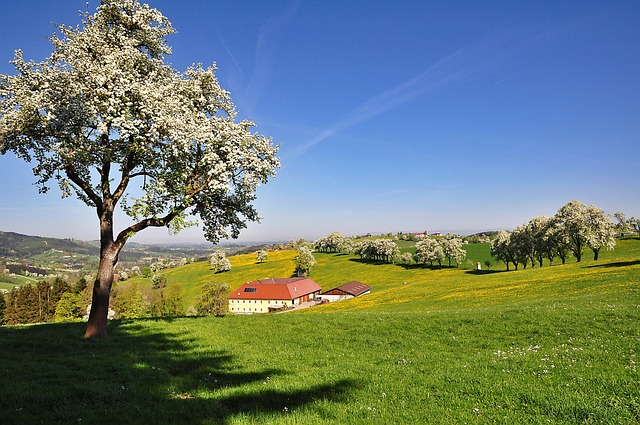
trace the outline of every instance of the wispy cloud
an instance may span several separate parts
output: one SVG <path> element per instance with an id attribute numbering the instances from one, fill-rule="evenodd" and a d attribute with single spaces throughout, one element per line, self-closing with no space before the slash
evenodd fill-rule
<path id="1" fill-rule="evenodd" d="M 239 72 L 242 73 L 242 69 L 234 56 L 226 44 L 224 40 L 217 30 L 215 31 L 224 49 L 236 67 Z"/>
<path id="2" fill-rule="evenodd" d="M 522 34 L 517 35 L 512 32 L 500 32 L 496 31 L 472 42 L 467 45 L 452 52 L 438 60 L 418 75 L 391 88 L 374 95 L 352 110 L 342 119 L 321 130 L 314 136 L 291 151 L 286 159 L 293 159 L 303 155 L 313 147 L 343 131 L 356 125 L 369 120 L 418 98 L 476 80 L 496 70 L 514 51 L 517 45 L 523 41 Z"/>
<path id="3" fill-rule="evenodd" d="M 258 32 L 255 51 L 255 61 L 252 75 L 246 87 L 243 98 L 244 102 L 243 108 L 248 114 L 252 114 L 260 100 L 267 85 L 270 80 L 276 54 L 277 43 L 278 35 L 286 25 L 295 15 L 300 3 L 299 0 L 295 0 L 283 11 L 279 14 L 268 19 Z"/>

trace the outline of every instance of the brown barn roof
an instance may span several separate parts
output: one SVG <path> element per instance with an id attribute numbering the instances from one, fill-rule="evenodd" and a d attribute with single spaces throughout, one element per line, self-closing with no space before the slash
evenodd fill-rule
<path id="1" fill-rule="evenodd" d="M 370 291 L 371 287 L 363 283 L 357 281 L 353 281 L 348 283 L 332 289 L 324 293 L 335 291 L 340 291 L 353 296 L 359 296 L 369 291 Z"/>
<path id="2" fill-rule="evenodd" d="M 321 287 L 309 278 L 276 278 L 274 279 L 264 279 L 246 283 L 229 295 L 227 299 L 253 299 L 276 300 L 292 300 L 321 290 Z"/>

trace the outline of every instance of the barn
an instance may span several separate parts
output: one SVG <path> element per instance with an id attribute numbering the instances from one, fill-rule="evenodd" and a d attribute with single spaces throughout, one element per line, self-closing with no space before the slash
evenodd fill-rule
<path id="1" fill-rule="evenodd" d="M 322 293 L 320 296 L 323 300 L 327 300 L 331 302 L 343 300 L 369 294 L 371 290 L 371 287 L 363 283 L 356 281 L 350 282 Z"/>

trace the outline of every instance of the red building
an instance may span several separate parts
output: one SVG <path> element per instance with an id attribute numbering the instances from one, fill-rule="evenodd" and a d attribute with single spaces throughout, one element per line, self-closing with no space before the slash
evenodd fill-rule
<path id="1" fill-rule="evenodd" d="M 320 293 L 321 287 L 309 278 L 276 278 L 274 279 L 264 279 L 246 283 L 236 290 L 228 296 L 229 308 L 230 313 L 248 314 L 253 313 L 264 313 L 286 307 L 290 307 L 310 300 Z"/>

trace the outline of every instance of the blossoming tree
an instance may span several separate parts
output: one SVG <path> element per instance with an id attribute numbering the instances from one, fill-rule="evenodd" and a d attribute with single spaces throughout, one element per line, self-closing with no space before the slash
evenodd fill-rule
<path id="1" fill-rule="evenodd" d="M 93 290 L 92 305 L 85 337 L 106 337 L 108 303 L 119 253 L 129 238 L 148 227 L 164 227 L 176 232 L 191 224 L 187 219 L 191 215 L 200 217 L 206 238 L 213 242 L 225 237 L 236 237 L 247 222 L 258 220 L 257 213 L 252 205 L 257 187 L 274 175 L 278 166 L 277 149 L 267 137 L 251 132 L 253 122 L 236 120 L 235 108 L 228 93 L 219 86 L 213 67 L 192 66 L 181 74 L 163 61 L 172 52 L 165 39 L 174 32 L 169 20 L 158 11 L 135 0 L 103 0 L 94 15 L 85 14 L 81 25 L 74 27 L 58 26 L 59 34 L 52 35 L 53 53 L 43 62 L 24 61 L 22 52 L 18 50 L 12 62 L 17 75 L 0 75 L 0 153 L 13 152 L 17 157 L 34 164 L 33 170 L 41 193 L 48 191 L 51 181 L 58 183 L 64 197 L 73 195 L 95 210 L 99 220 L 100 264 Z M 134 223 L 115 233 L 114 214 L 119 205 Z"/>

